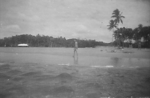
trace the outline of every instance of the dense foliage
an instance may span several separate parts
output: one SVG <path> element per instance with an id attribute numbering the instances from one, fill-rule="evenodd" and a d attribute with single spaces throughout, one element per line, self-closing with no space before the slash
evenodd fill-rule
<path id="1" fill-rule="evenodd" d="M 130 47 L 146 48 L 150 48 L 150 26 L 145 26 L 144 28 L 142 24 L 138 24 L 140 25 L 136 28 L 134 29 L 131 28 L 119 27 L 119 23 L 123 23 L 123 20 L 122 19 L 126 17 L 121 15 L 123 14 L 117 9 L 113 11 L 111 18 L 112 18 L 109 23 L 108 28 L 109 30 L 113 30 L 113 36 L 112 36 L 115 40 L 113 41 L 113 45 L 118 46 L 118 48 L 123 47 L 127 47 L 132 46 Z"/>
<path id="2" fill-rule="evenodd" d="M 130 46 L 137 47 L 150 48 L 150 26 L 147 26 L 143 27 L 140 23 L 139 27 L 135 28 L 136 29 L 128 28 L 124 28 L 126 27 L 120 28 L 118 28 L 118 29 L 114 31 L 114 36 L 115 40 L 114 42 L 117 46 L 117 42 L 119 42 L 119 46 L 126 47 L 124 46 L 128 47 Z"/>
<path id="3" fill-rule="evenodd" d="M 31 47 L 73 47 L 74 45 L 74 41 L 75 39 L 65 39 L 67 38 L 61 37 L 55 38 L 51 36 L 46 36 L 42 35 L 42 36 L 38 34 L 38 35 L 35 36 L 31 35 L 24 34 L 22 35 L 18 35 L 10 37 L 7 37 L 3 39 L 0 39 L 0 46 L 3 47 L 15 47 L 19 44 L 24 43 L 28 44 Z M 96 41 L 94 40 L 86 40 L 76 39 L 77 41 L 80 48 L 81 47 L 91 47 L 102 46 L 106 45 L 105 43 Z"/>

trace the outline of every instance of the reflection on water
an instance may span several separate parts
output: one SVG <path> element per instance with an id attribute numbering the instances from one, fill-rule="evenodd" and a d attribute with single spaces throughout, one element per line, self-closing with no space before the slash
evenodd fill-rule
<path id="1" fill-rule="evenodd" d="M 111 58 L 112 65 L 118 66 L 120 61 L 121 61 L 121 58 L 116 57 L 112 57 L 114 58 Z"/>
<path id="2" fill-rule="evenodd" d="M 122 58 L 112 57 L 114 58 L 109 58 L 111 59 L 107 61 L 111 61 L 109 62 L 112 66 L 113 65 L 116 67 L 148 67 L 150 64 L 150 60 L 149 59 L 137 58 Z"/>
<path id="3" fill-rule="evenodd" d="M 106 66 L 110 65 L 116 67 L 132 67 L 130 68 L 139 67 L 149 67 L 150 65 L 150 60 L 145 58 L 144 59 L 142 58 L 127 58 L 111 57 L 98 57 L 100 58 L 96 57 L 82 57 L 78 58 L 73 58 L 73 65 L 78 65 L 82 66 L 80 65 L 93 66 Z"/>
<path id="4" fill-rule="evenodd" d="M 74 60 L 74 64 L 77 65 L 78 65 L 78 56 L 74 56 L 73 58 Z"/>

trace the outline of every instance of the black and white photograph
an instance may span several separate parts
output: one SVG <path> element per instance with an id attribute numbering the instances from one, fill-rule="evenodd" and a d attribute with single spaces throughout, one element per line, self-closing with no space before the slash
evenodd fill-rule
<path id="1" fill-rule="evenodd" d="M 0 0 L 0 98 L 150 98 L 150 0 Z"/>

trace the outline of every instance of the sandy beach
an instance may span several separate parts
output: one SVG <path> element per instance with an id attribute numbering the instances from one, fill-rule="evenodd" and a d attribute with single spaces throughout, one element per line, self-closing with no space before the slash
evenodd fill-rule
<path id="1" fill-rule="evenodd" d="M 116 66 L 112 64 L 110 65 L 102 65 L 104 66 L 80 64 L 84 59 L 84 53 L 79 50 L 80 56 L 78 64 L 59 64 L 59 59 L 57 64 L 51 64 L 47 61 L 47 57 L 42 59 L 41 64 L 38 60 L 36 64 L 37 57 L 35 61 L 35 59 L 28 59 L 27 53 L 17 52 L 25 58 L 20 62 L 16 61 L 24 58 L 15 57 L 17 58 L 8 58 L 8 56 L 16 55 L 15 52 L 5 53 L 4 50 L 0 50 L 0 89 L 0 98 L 140 98 L 144 97 L 149 98 L 150 96 L 150 75 L 149 77 L 150 71 L 149 62 L 144 62 L 144 60 L 142 65 L 135 66 L 134 64 L 131 66 Z M 137 59 L 139 60 L 143 58 L 144 59 L 149 60 L 149 50 L 126 49 L 122 50 L 117 50 L 113 51 L 108 48 L 98 48 L 97 51 L 99 51 L 101 55 L 112 57 L 116 57 L 121 58 L 120 52 L 122 55 L 122 57 L 127 58 L 131 54 L 131 58 Z M 36 56 L 30 53 L 29 57 Z M 59 55 L 63 55 L 62 51 L 61 53 L 56 54 Z M 125 63 L 121 61 L 117 64 Z M 46 63 L 42 63 L 45 59 Z M 85 51 L 92 51 L 90 49 Z M 134 60 L 132 63 L 136 63 Z M 102 63 L 98 65 L 106 64 Z M 86 56 L 90 54 L 85 54 Z M 41 54 L 38 55 L 42 56 Z M 25 57 L 26 54 L 26 59 Z"/>

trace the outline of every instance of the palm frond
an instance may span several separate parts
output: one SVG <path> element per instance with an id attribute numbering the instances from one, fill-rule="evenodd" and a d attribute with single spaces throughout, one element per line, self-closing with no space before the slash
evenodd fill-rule
<path id="1" fill-rule="evenodd" d="M 109 25 L 107 25 L 109 30 L 114 29 L 112 28 L 116 28 L 116 24 L 115 24 L 114 20 L 110 20 Z"/>
<path id="2" fill-rule="evenodd" d="M 122 19 L 120 19 L 121 23 L 123 23 Z"/>
<path id="3" fill-rule="evenodd" d="M 116 15 L 112 15 L 114 16 L 111 16 L 111 18 L 116 18 Z"/>
<path id="4" fill-rule="evenodd" d="M 121 18 L 125 18 L 125 16 L 121 16 Z"/>

